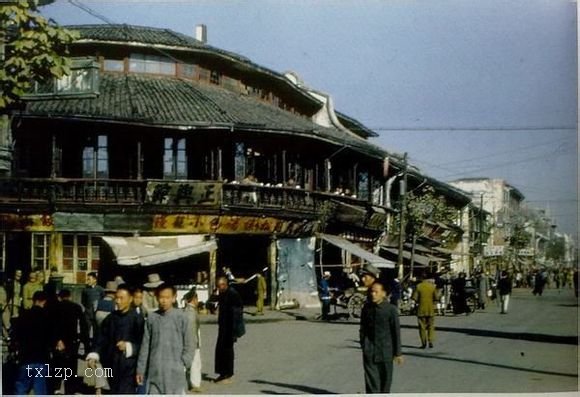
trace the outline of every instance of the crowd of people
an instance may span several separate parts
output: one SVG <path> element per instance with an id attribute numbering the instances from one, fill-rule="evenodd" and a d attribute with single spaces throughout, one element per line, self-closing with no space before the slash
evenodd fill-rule
<path id="1" fill-rule="evenodd" d="M 7 321 L 3 323 L 4 341 L 8 343 L 10 355 L 3 363 L 5 382 L 12 367 L 11 384 L 4 383 L 4 391 L 26 396 L 32 389 L 35 395 L 56 394 L 179 394 L 201 392 L 201 337 L 198 313 L 200 306 L 195 288 L 188 291 L 183 298 L 184 308 L 178 308 L 176 287 L 162 280 L 158 274 L 149 275 L 148 282 L 138 287 L 129 285 L 120 277 L 105 283 L 104 288 L 97 283 L 97 273 L 89 273 L 79 304 L 74 302 L 70 290 L 56 287 L 50 283 L 39 283 L 36 272 L 30 273 L 27 283 L 22 284 L 23 271 L 17 270 L 14 275 L 2 288 L 2 311 Z M 231 384 L 234 374 L 234 344 L 245 332 L 241 297 L 224 274 L 217 279 L 214 297 L 218 314 L 218 333 L 215 351 L 215 383 Z"/>

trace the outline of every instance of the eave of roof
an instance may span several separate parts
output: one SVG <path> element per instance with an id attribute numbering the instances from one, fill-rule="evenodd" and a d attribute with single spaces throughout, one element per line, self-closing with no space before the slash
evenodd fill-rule
<path id="1" fill-rule="evenodd" d="M 94 98 L 53 99 L 28 102 L 22 114 L 26 117 L 44 117 L 124 123 L 184 129 L 210 128 L 223 128 L 284 134 L 298 134 L 348 147 L 353 150 L 378 159 L 384 158 L 386 153 L 383 149 L 372 144 L 363 139 L 334 128 L 320 127 L 307 118 L 299 116 L 248 96 L 232 92 L 216 86 L 176 78 L 133 74 L 102 73 L 99 82 L 99 95 Z"/>

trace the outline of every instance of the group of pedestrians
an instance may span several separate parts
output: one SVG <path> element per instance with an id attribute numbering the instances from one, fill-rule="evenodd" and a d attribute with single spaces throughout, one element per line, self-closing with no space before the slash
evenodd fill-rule
<path id="1" fill-rule="evenodd" d="M 18 314 L 11 321 L 9 330 L 11 349 L 17 356 L 17 368 L 13 393 L 26 396 L 32 389 L 35 395 L 56 394 L 131 394 L 179 394 L 201 392 L 201 336 L 198 312 L 199 304 L 195 287 L 184 295 L 184 309 L 177 308 L 177 291 L 174 286 L 162 281 L 158 274 L 150 275 L 143 287 L 135 288 L 124 282 L 121 277 L 106 283 L 104 288 L 97 284 L 97 274 L 89 273 L 87 283 L 81 294 L 81 305 L 72 301 L 70 290 L 62 289 L 53 297 L 42 288 L 34 291 L 26 308 L 22 305 L 24 292 L 23 287 Z M 245 333 L 241 296 L 229 285 L 227 277 L 218 277 L 216 293 L 219 328 L 215 354 L 216 383 L 231 384 L 234 373 L 234 342 Z M 18 297 L 19 290 L 17 282 L 12 293 Z M 22 278 L 22 272 L 16 272 L 15 280 Z"/>

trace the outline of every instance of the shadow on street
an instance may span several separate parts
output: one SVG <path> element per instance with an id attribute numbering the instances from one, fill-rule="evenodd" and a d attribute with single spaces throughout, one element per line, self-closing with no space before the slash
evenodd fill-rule
<path id="1" fill-rule="evenodd" d="M 337 393 L 326 390 L 308 386 L 292 384 L 272 382 L 261 380 L 250 380 L 250 382 L 258 384 L 268 385 L 280 387 L 284 388 L 293 389 L 300 392 L 310 394 L 337 394 Z M 262 392 L 269 394 L 283 394 L 281 393 L 277 393 L 270 390 L 265 390 Z"/>
<path id="2" fill-rule="evenodd" d="M 513 370 L 529 372 L 541 374 L 568 377 L 576 378 L 579 375 L 575 374 L 563 373 L 551 371 L 538 370 L 526 368 L 512 366 L 500 364 L 495 364 L 483 362 L 472 360 L 461 359 L 448 357 L 444 357 L 423 353 L 419 353 L 407 352 L 406 355 L 411 356 L 433 359 L 449 361 L 471 364 L 477 365 L 494 367 L 499 368 Z"/>
<path id="3" fill-rule="evenodd" d="M 476 336 L 520 340 L 536 342 L 560 344 L 573 345 L 578 345 L 578 340 L 577 336 L 563 336 L 544 334 L 520 332 L 510 332 L 489 330 L 465 328 L 457 328 L 436 326 L 436 330 L 443 332 L 449 332 L 462 333 L 467 335 Z M 402 323 L 401 328 L 410 329 L 418 329 L 418 327 L 413 325 L 403 325 Z"/>

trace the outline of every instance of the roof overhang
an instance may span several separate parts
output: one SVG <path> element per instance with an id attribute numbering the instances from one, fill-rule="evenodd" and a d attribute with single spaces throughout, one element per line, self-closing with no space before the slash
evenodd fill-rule
<path id="1" fill-rule="evenodd" d="M 323 240 L 337 247 L 345 250 L 365 261 L 378 268 L 395 268 L 396 264 L 391 261 L 374 254 L 347 240 L 338 236 L 320 233 L 317 236 Z"/>

